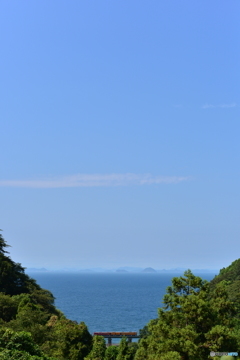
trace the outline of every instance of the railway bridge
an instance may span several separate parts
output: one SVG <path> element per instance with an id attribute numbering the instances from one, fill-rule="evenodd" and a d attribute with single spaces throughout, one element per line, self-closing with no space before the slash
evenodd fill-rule
<path id="1" fill-rule="evenodd" d="M 98 335 L 102 336 L 108 340 L 107 346 L 108 344 L 108 346 L 112 345 L 112 339 L 115 338 L 119 338 L 126 337 L 130 343 L 134 338 L 140 338 L 140 336 L 136 333 L 138 332 L 94 332 L 93 336 L 94 335 Z"/>

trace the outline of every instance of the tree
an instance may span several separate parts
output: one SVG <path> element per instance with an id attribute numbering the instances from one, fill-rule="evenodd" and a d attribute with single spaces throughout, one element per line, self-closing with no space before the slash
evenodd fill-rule
<path id="1" fill-rule="evenodd" d="M 137 344 L 135 343 L 129 343 L 126 338 L 127 337 L 123 337 L 121 340 L 121 341 L 118 348 L 118 354 L 116 360 L 133 360 L 137 349 Z"/>
<path id="2" fill-rule="evenodd" d="M 105 356 L 104 360 L 116 360 L 118 353 L 118 347 L 116 346 L 112 346 L 114 345 L 107 347 L 105 354 Z"/>
<path id="3" fill-rule="evenodd" d="M 43 354 L 38 346 L 34 342 L 32 338 L 31 334 L 23 331 L 19 332 L 15 332 L 9 329 L 0 329 L 0 360 L 11 360 L 15 359 L 24 360 L 52 360 Z"/>
<path id="4" fill-rule="evenodd" d="M 105 339 L 101 336 L 97 336 L 99 335 L 93 337 L 93 346 L 91 351 L 87 357 L 85 357 L 85 360 L 104 360 L 105 355 L 106 347 Z"/>
<path id="5" fill-rule="evenodd" d="M 211 351 L 226 351 L 226 348 L 237 350 L 237 335 L 233 329 L 234 317 L 236 310 L 233 303 L 229 300 L 226 288 L 226 284 L 222 283 L 217 286 L 210 296 L 209 283 L 194 275 L 189 270 L 184 273 L 184 277 L 174 277 L 172 280 L 172 286 L 168 287 L 163 301 L 164 306 L 158 310 L 159 316 L 157 320 L 150 321 L 148 325 L 149 336 L 140 340 L 139 348 L 136 354 L 135 360 L 175 359 L 192 360 L 203 360 L 207 359 Z"/>
<path id="6" fill-rule="evenodd" d="M 10 247 L 11 246 L 7 244 L 2 235 L 1 233 L 0 235 L 0 253 L 3 254 L 7 253 L 9 252 L 5 250 L 6 247 Z M 1 228 L 0 231 L 2 231 Z"/>
<path id="7" fill-rule="evenodd" d="M 57 359 L 62 360 L 68 359 L 69 360 L 83 360 L 89 353 L 92 347 L 92 337 L 88 331 L 87 326 L 82 322 L 79 324 L 76 323 L 63 317 L 60 319 L 55 315 L 53 315 L 48 322 L 47 325 L 49 332 L 49 338 L 41 347 L 44 352 L 50 356 L 56 357 Z"/>
<path id="8" fill-rule="evenodd" d="M 18 307 L 17 312 L 16 319 L 10 321 L 8 325 L 16 331 L 20 331 L 23 330 L 31 333 L 34 340 L 37 344 L 41 345 L 45 340 L 45 335 L 48 329 L 45 326 L 50 316 L 40 305 L 34 302 L 29 294 L 22 294 L 17 297 L 18 301 Z"/>
<path id="9" fill-rule="evenodd" d="M 15 298 L 10 296 L 11 295 L 6 295 L 2 293 L 0 293 L 0 319 L 4 322 L 8 322 L 11 320 L 16 318 L 17 311 L 18 307 L 18 303 L 16 299 Z"/>
<path id="10" fill-rule="evenodd" d="M 4 292 L 6 294 L 10 295 L 14 295 L 19 294 L 24 292 L 27 293 L 34 289 L 40 289 L 40 286 L 35 283 L 37 282 L 24 273 L 24 268 L 18 263 L 16 263 L 10 259 L 11 258 L 5 254 L 9 253 L 4 249 L 9 246 L 4 239 L 0 233 L 0 275 L 1 273 L 0 280 L 0 292 Z"/>
<path id="11" fill-rule="evenodd" d="M 21 265 L 11 260 L 6 251 L 7 244 L 0 233 L 0 322 L 1 326 L 0 331 L 0 337 L 4 334 L 0 340 L 0 359 L 9 360 L 24 360 L 51 359 L 46 356 L 53 356 L 60 360 L 82 360 L 87 356 L 91 349 L 92 345 L 92 337 L 89 333 L 85 324 L 83 323 L 78 324 L 65 318 L 65 316 L 58 310 L 54 307 L 54 298 L 50 291 L 42 289 L 35 281 L 25 274 L 24 269 Z M 34 353 L 21 346 L 16 339 L 21 339 L 22 344 L 30 344 L 38 352 Z M 9 341 L 5 342 L 7 334 L 9 337 Z"/>
<path id="12" fill-rule="evenodd" d="M 218 275 L 214 277 L 214 278 L 210 283 L 210 289 L 213 291 L 220 282 L 224 281 L 228 291 L 229 299 L 233 302 L 234 302 L 237 308 L 237 312 L 236 317 L 238 318 L 236 322 L 240 323 L 240 259 L 238 259 L 231 263 L 227 268 L 225 268 L 221 269 Z"/>

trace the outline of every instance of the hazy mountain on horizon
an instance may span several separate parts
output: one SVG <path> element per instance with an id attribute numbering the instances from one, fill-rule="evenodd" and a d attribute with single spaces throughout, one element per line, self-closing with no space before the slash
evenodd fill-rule
<path id="1" fill-rule="evenodd" d="M 43 267 L 41 268 L 29 267 L 31 268 L 26 268 L 26 272 L 31 272 L 29 273 L 38 272 L 69 272 L 92 273 L 144 273 L 173 273 L 182 274 L 189 268 L 182 268 L 160 269 L 155 269 L 151 267 L 144 268 L 124 266 L 125 267 L 111 268 L 113 269 L 105 268 L 87 268 L 83 269 L 79 268 L 70 268 L 66 267 L 62 268 L 53 268 L 47 269 Z M 218 274 L 219 270 L 220 269 L 190 269 L 192 272 L 197 274 L 200 273 L 214 273 Z"/>
<path id="2" fill-rule="evenodd" d="M 141 271 L 144 273 L 156 273 L 158 272 L 154 269 L 150 267 L 147 267 L 149 268 L 145 268 L 145 269 Z"/>

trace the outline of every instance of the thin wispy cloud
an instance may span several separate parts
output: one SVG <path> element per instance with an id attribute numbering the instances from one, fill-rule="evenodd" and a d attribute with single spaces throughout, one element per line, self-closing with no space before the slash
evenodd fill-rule
<path id="1" fill-rule="evenodd" d="M 141 185 L 164 184 L 175 184 L 181 182 L 186 181 L 190 179 L 189 177 L 177 176 L 154 176 L 150 174 L 138 174 L 130 173 L 122 174 L 79 174 L 57 178 L 38 179 L 32 180 L 0 180 L 0 187 L 11 187 L 34 188 L 63 188 L 86 187 L 105 187 L 122 186 Z"/>
<path id="2" fill-rule="evenodd" d="M 204 109 L 215 108 L 233 108 L 237 106 L 237 104 L 235 103 L 231 103 L 227 104 L 223 103 L 224 104 L 213 105 L 215 104 L 205 104 L 201 107 Z"/>

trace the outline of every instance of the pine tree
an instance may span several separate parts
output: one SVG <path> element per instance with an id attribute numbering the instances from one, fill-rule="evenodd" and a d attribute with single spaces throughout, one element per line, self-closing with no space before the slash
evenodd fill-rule
<path id="1" fill-rule="evenodd" d="M 150 321 L 148 325 L 148 330 L 150 335 L 146 338 L 141 339 L 135 360 L 175 359 L 190 360 L 204 360 L 208 358 L 211 351 L 226 351 L 226 349 L 234 349 L 230 351 L 237 351 L 237 347 L 238 337 L 236 332 L 233 328 L 236 309 L 233 303 L 229 300 L 226 288 L 226 284 L 220 283 L 213 292 L 210 292 L 209 283 L 194 275 L 189 270 L 184 273 L 184 277 L 174 277 L 172 280 L 172 286 L 168 287 L 163 301 L 164 305 L 159 311 L 159 316 L 157 320 Z"/>
<path id="2" fill-rule="evenodd" d="M 12 261 L 10 257 L 5 254 L 9 253 L 5 250 L 9 246 L 4 239 L 0 233 L 0 292 L 10 295 L 15 295 L 23 293 L 28 293 L 36 289 L 40 290 L 40 286 L 36 284 L 35 280 L 31 279 L 28 275 L 25 274 L 24 269 L 19 263 Z"/>

